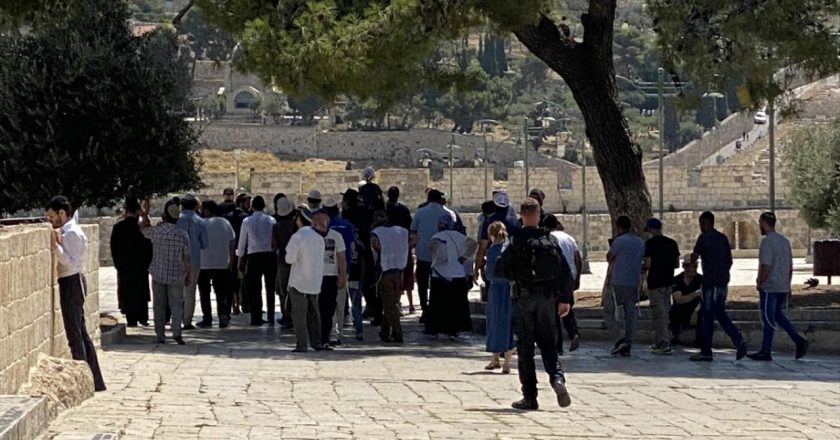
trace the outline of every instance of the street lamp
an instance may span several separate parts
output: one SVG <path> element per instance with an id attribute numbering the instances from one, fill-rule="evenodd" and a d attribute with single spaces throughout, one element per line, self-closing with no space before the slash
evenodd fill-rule
<path id="1" fill-rule="evenodd" d="M 482 132 L 484 147 L 483 167 L 484 171 L 484 200 L 489 200 L 488 185 L 488 174 L 489 152 L 489 146 L 487 138 L 487 133 Z M 486 124 L 490 124 L 501 125 L 498 121 L 490 119 L 482 119 L 477 122 L 483 125 Z M 497 142 L 493 149 L 496 150 L 505 142 L 513 138 L 513 134 L 508 136 Z"/>
<path id="2" fill-rule="evenodd" d="M 582 214 L 582 240 L 583 244 L 581 256 L 581 274 L 592 274 L 588 258 L 588 250 L 589 246 L 588 237 L 588 217 L 586 191 L 586 140 L 585 136 L 581 143 L 582 171 L 582 204 L 581 208 Z"/>

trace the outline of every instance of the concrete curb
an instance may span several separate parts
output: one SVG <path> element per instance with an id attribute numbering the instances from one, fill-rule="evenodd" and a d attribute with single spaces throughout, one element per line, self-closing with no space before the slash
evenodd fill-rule
<path id="1" fill-rule="evenodd" d="M 7 395 L 0 397 L 0 440 L 29 440 L 38 437 L 47 427 L 49 420 L 47 400 L 45 397 L 36 397 Z"/>

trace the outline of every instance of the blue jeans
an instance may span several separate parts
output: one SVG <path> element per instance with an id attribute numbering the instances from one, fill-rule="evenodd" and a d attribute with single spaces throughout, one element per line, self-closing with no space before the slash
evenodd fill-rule
<path id="1" fill-rule="evenodd" d="M 363 333 L 362 308 L 362 300 L 363 296 L 361 290 L 358 286 L 359 282 L 348 282 L 348 292 L 351 302 L 351 311 L 353 322 L 353 326 L 356 334 Z"/>
<path id="2" fill-rule="evenodd" d="M 701 348 L 701 354 L 712 356 L 712 350 L 711 349 L 713 337 L 715 319 L 719 322 L 722 328 L 732 341 L 736 348 L 743 340 L 742 335 L 733 323 L 726 312 L 727 287 L 709 287 L 703 286 L 702 291 L 701 314 L 702 315 Z"/>
<path id="3" fill-rule="evenodd" d="M 763 335 L 761 351 L 771 355 L 774 335 L 777 325 L 786 331 L 791 338 L 797 345 L 802 343 L 804 340 L 796 331 L 792 324 L 788 319 L 784 311 L 789 292 L 767 292 L 759 290 L 760 299 L 761 317 L 763 325 Z"/>

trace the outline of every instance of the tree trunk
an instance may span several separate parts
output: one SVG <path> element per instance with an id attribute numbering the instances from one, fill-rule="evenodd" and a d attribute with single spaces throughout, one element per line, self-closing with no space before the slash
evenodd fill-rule
<path id="1" fill-rule="evenodd" d="M 559 29 L 548 17 L 544 16 L 536 23 L 516 29 L 514 33 L 525 46 L 565 80 L 583 114 L 587 136 L 591 143 L 596 166 L 603 184 L 608 209 L 613 220 L 622 215 L 630 216 L 636 231 L 642 231 L 644 223 L 652 214 L 650 195 L 647 188 L 641 162 L 642 154 L 640 146 L 632 140 L 627 122 L 623 115 L 618 98 L 612 54 L 612 36 L 616 1 L 592 0 L 589 4 L 589 12 L 580 18 L 584 28 L 584 42 L 573 41 Z"/>

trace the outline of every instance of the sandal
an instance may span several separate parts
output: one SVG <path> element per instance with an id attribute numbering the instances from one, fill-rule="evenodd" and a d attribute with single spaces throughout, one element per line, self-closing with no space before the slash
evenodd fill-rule
<path id="1" fill-rule="evenodd" d="M 510 366 L 505 366 L 504 368 L 503 366 L 501 373 L 504 374 L 510 374 L 511 370 L 510 371 Z"/>
<path id="2" fill-rule="evenodd" d="M 484 370 L 490 371 L 495 370 L 501 368 L 500 364 L 491 362 L 491 363 L 484 367 Z"/>

